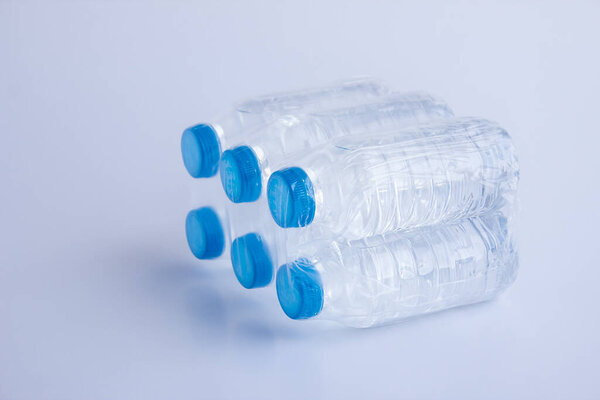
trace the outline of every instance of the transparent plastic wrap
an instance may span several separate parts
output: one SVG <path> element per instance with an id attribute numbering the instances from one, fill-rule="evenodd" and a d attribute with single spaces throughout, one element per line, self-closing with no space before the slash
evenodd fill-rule
<path id="1" fill-rule="evenodd" d="M 247 208 L 242 210 L 234 209 L 223 194 L 219 178 L 215 176 L 221 151 L 221 146 L 229 140 L 234 141 L 249 137 L 260 127 L 277 118 L 287 116 L 297 118 L 303 113 L 312 112 L 321 112 L 328 109 L 357 104 L 365 101 L 369 101 L 389 93 L 380 83 L 372 79 L 365 78 L 345 81 L 321 88 L 262 96 L 239 104 L 228 114 L 213 124 L 199 124 L 184 130 L 181 140 L 181 149 L 184 165 L 191 177 L 198 178 L 191 185 L 192 199 L 192 209 L 186 218 L 186 237 L 190 248 L 196 257 L 203 260 L 229 258 L 229 247 L 234 239 L 238 236 L 237 232 L 266 232 L 262 227 L 264 223 L 272 225 L 268 217 L 267 207 L 257 205 L 252 209 Z M 234 213 L 236 217 L 230 218 L 229 213 Z M 247 213 L 239 216 L 240 211 Z"/>
<path id="2" fill-rule="evenodd" d="M 329 319 L 360 328 L 389 323 L 408 317 L 492 299 L 513 283 L 519 266 L 513 226 L 519 171 L 518 162 L 510 136 L 497 124 L 481 118 L 456 118 L 446 103 L 425 93 L 394 94 L 372 80 L 351 81 L 327 88 L 259 98 L 238 105 L 224 119 L 186 129 L 181 140 L 185 167 L 193 177 L 214 177 L 196 181 L 194 208 L 186 218 L 186 232 L 192 254 L 201 259 L 230 259 L 238 281 L 246 288 L 264 287 L 275 281 L 277 297 L 284 312 L 293 319 Z M 197 193 L 212 193 L 211 202 Z M 214 176 L 219 162 L 220 177 Z"/>
<path id="3" fill-rule="evenodd" d="M 307 151 L 334 138 L 346 135 L 386 131 L 385 127 L 401 128 L 408 125 L 452 116 L 452 112 L 444 101 L 424 93 L 411 93 L 399 95 L 388 96 L 377 102 L 312 114 L 301 118 L 294 117 L 294 123 L 288 124 L 281 119 L 265 129 L 280 130 L 282 135 L 268 134 L 260 147 L 243 146 L 224 152 L 221 161 L 220 177 L 225 190 L 232 201 L 244 197 L 249 193 L 254 193 L 258 198 L 252 202 L 239 202 L 239 208 L 232 207 L 231 228 L 234 240 L 232 248 L 232 265 L 241 284 L 247 288 L 262 287 L 270 283 L 274 268 L 285 259 L 288 245 L 296 246 L 302 242 L 310 239 L 296 231 L 284 230 L 277 226 L 269 214 L 265 196 L 261 196 L 261 174 L 268 174 L 267 158 L 282 163 L 286 156 L 285 151 Z M 260 154 L 262 162 L 250 165 L 252 160 L 257 160 L 254 154 Z M 242 235 L 236 234 L 243 225 Z M 245 159 L 243 151 L 250 157 Z M 267 151 L 273 157 L 266 157 Z M 258 179 L 252 184 L 253 177 Z M 280 140 L 272 140 L 276 136 Z"/>
<path id="4" fill-rule="evenodd" d="M 220 174 L 223 187 L 231 201 L 238 203 L 256 201 L 260 196 L 274 166 L 280 165 L 291 155 L 304 154 L 336 138 L 355 135 L 376 135 L 382 132 L 414 125 L 425 122 L 453 117 L 453 112 L 443 100 L 422 92 L 393 94 L 364 103 L 333 110 L 321 110 L 300 115 L 287 114 L 258 129 L 258 134 L 240 138 L 239 145 L 223 152 L 220 164 Z"/>
<path id="5" fill-rule="evenodd" d="M 380 83 L 372 79 L 365 78 L 340 82 L 326 87 L 264 96 L 240 103 L 233 108 L 230 112 L 210 123 L 200 123 L 185 130 L 182 137 L 182 152 L 185 166 L 191 176 L 198 178 L 205 178 L 214 176 L 217 172 L 221 151 L 240 141 L 248 138 L 255 134 L 264 134 L 256 129 L 286 115 L 298 116 L 304 113 L 342 107 L 369 101 L 389 93 Z"/>
<path id="6" fill-rule="evenodd" d="M 452 223 L 443 224 L 401 232 L 395 232 L 351 242 L 314 242 L 298 250 L 298 259 L 283 265 L 278 270 L 276 279 L 277 295 L 282 309 L 292 319 L 318 318 L 336 321 L 352 327 L 366 327 L 390 323 L 409 317 L 491 299 L 508 287 L 515 279 L 518 268 L 518 255 L 510 219 L 504 212 L 494 212 Z"/>
<path id="7" fill-rule="evenodd" d="M 489 120 L 474 118 L 460 118 L 422 125 L 369 137 L 361 136 L 346 137 L 296 159 L 287 161 L 291 167 L 275 171 L 268 180 L 267 195 L 271 215 L 279 226 L 286 228 L 300 228 L 312 238 L 343 237 L 348 240 L 359 239 L 388 232 L 456 221 L 500 208 L 513 203 L 519 175 L 518 163 L 512 141 L 504 129 Z"/>

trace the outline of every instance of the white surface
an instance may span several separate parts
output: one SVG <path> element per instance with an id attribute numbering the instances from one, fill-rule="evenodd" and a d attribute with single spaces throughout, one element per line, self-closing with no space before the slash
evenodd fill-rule
<path id="1" fill-rule="evenodd" d="M 497 6 L 471 2 L 427 2 L 420 4 L 389 2 L 237 3 L 165 2 L 0 2 L 0 399 L 315 398 L 599 398 L 600 353 L 598 228 L 600 224 L 598 111 L 600 4 L 515 2 Z M 354 75 L 377 75 L 400 89 L 426 89 L 443 97 L 460 113 L 496 119 L 513 135 L 521 156 L 521 272 L 514 286 L 495 302 L 429 316 L 381 329 L 352 330 L 330 325 L 289 321 L 279 309 L 271 290 L 247 292 L 236 283 L 231 268 L 207 266 L 194 260 L 186 246 L 182 227 L 189 200 L 186 175 L 179 154 L 179 132 L 189 124 L 208 118 L 239 98 L 275 90 L 315 85 Z"/>

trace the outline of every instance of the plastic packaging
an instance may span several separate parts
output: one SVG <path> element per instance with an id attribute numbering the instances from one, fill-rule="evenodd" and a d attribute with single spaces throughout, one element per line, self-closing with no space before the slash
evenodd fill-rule
<path id="1" fill-rule="evenodd" d="M 211 123 L 198 124 L 185 130 L 182 137 L 182 153 L 185 166 L 191 176 L 195 178 L 205 178 L 214 176 L 218 169 L 218 164 L 222 150 L 252 136 L 258 128 L 267 124 L 285 115 L 293 115 L 297 116 L 303 113 L 337 108 L 368 101 L 389 93 L 382 85 L 371 79 L 357 79 L 322 88 L 263 96 L 238 104 L 231 112 Z"/>
<path id="2" fill-rule="evenodd" d="M 307 112 L 321 112 L 327 109 L 351 105 L 375 99 L 390 92 L 373 79 L 355 79 L 321 88 L 263 96 L 238 104 L 231 113 L 213 124 L 199 124 L 184 130 L 181 139 L 181 149 L 184 165 L 190 175 L 195 178 L 208 178 L 195 180 L 191 185 L 193 209 L 188 215 L 186 221 L 186 237 L 190 248 L 196 257 L 203 260 L 229 258 L 229 246 L 240 233 L 261 232 L 264 225 L 273 225 L 265 215 L 267 207 L 257 205 L 252 209 L 247 208 L 243 210 L 233 209 L 223 195 L 219 178 L 215 176 L 220 155 L 221 146 L 226 143 L 251 137 L 252 133 L 269 122 L 293 114 L 299 116 Z M 204 242 L 209 239 L 217 241 L 212 249 L 210 244 Z M 240 211 L 247 212 L 244 216 L 239 216 Z M 234 217 L 230 218 L 229 213 L 235 213 Z M 254 218 L 247 217 L 254 214 Z M 222 250 L 216 254 L 218 248 Z"/>
<path id="3" fill-rule="evenodd" d="M 292 319 L 329 319 L 360 328 L 394 322 L 404 318 L 491 299 L 507 288 L 515 279 L 518 268 L 518 255 L 511 223 L 520 169 L 509 134 L 496 124 L 480 118 L 453 118 L 452 111 L 444 102 L 422 93 L 394 94 L 373 81 L 362 80 L 321 89 L 259 98 L 237 105 L 231 113 L 211 125 L 201 124 L 187 129 L 182 136 L 182 153 L 186 169 L 194 177 L 213 177 L 194 181 L 195 204 L 186 219 L 186 234 L 191 251 L 198 259 L 230 259 L 239 282 L 246 288 L 264 287 L 275 280 L 278 300 L 285 313 Z M 219 165 L 221 176 L 216 178 L 217 162 L 225 147 Z M 221 197 L 215 195 L 215 184 Z"/>
<path id="4" fill-rule="evenodd" d="M 350 326 L 363 327 L 390 323 L 408 317 L 491 299 L 508 287 L 515 279 L 518 268 L 518 254 L 506 216 L 495 212 L 452 224 L 444 224 L 403 232 L 398 232 L 347 243 L 326 243 L 301 256 L 295 261 L 281 266 L 277 273 L 276 283 L 278 299 L 285 313 L 292 319 L 320 318 L 337 321 Z"/>
<path id="5" fill-rule="evenodd" d="M 267 193 L 271 214 L 278 225 L 287 228 L 308 227 L 307 234 L 314 238 L 334 236 L 342 236 L 349 241 L 387 232 L 460 220 L 496 209 L 513 202 L 519 175 L 518 165 L 513 145 L 507 133 L 495 123 L 483 119 L 461 118 L 450 121 L 423 125 L 376 136 L 343 138 L 336 142 L 290 162 L 293 167 L 275 171 L 269 179 Z"/>
<path id="6" fill-rule="evenodd" d="M 445 102 L 426 93 L 416 93 L 393 94 L 367 103 L 330 111 L 323 110 L 303 116 L 289 115 L 276 119 L 270 124 L 260 129 L 261 134 L 245 138 L 242 145 L 224 151 L 220 163 L 220 175 L 223 187 L 230 200 L 236 203 L 257 201 L 273 168 L 281 164 L 290 155 L 305 153 L 336 138 L 355 135 L 374 135 L 390 129 L 397 129 L 425 122 L 453 117 L 452 111 Z"/>
<path id="7" fill-rule="evenodd" d="M 287 246 L 294 247 L 305 241 L 311 239 L 278 227 L 268 213 L 268 206 L 264 196 L 260 196 L 261 190 L 261 171 L 264 177 L 269 171 L 267 160 L 275 161 L 285 159 L 286 151 L 291 152 L 310 151 L 312 145 L 318 145 L 336 137 L 361 133 L 381 132 L 386 126 L 398 128 L 426 121 L 450 117 L 452 112 L 445 102 L 425 93 L 410 93 L 389 96 L 377 102 L 314 114 L 295 119 L 295 123 L 287 124 L 283 119 L 263 129 L 273 131 L 280 130 L 282 135 L 266 134 L 261 146 L 242 146 L 224 152 L 221 162 L 220 176 L 225 190 L 231 200 L 242 198 L 251 193 L 255 202 L 240 202 L 238 207 L 231 207 L 232 212 L 237 215 L 231 217 L 232 245 L 232 265 L 239 281 L 245 288 L 259 288 L 271 283 L 274 267 L 284 260 L 287 253 Z M 254 163 L 257 159 L 254 154 L 271 155 L 270 157 L 263 156 L 260 163 Z M 248 184 L 252 177 L 258 178 L 253 184 Z M 242 184 L 231 184 L 237 182 Z"/>

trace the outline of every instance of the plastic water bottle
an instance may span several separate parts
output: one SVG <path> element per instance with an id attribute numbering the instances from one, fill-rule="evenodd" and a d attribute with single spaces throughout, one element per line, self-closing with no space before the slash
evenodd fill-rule
<path id="1" fill-rule="evenodd" d="M 329 235 L 342 235 L 349 240 L 371 236 L 397 230 L 455 221 L 487 212 L 511 202 L 515 192 L 519 175 L 518 164 L 513 145 L 507 133 L 496 124 L 482 119 L 462 118 L 454 120 L 415 127 L 376 136 L 346 138 L 295 160 L 290 160 L 291 167 L 274 172 L 269 179 L 267 193 L 271 214 L 278 225 L 285 228 L 310 226 L 309 234 L 318 237 Z"/>
<path id="2" fill-rule="evenodd" d="M 273 224 L 265 218 L 261 218 L 260 224 L 255 217 L 252 228 L 243 221 L 250 221 L 247 215 L 264 216 L 265 205 L 261 209 L 247 210 L 248 214 L 243 217 L 230 218 L 229 213 L 233 211 L 227 204 L 227 199 L 221 196 L 222 192 L 220 181 L 215 177 L 221 148 L 226 143 L 250 137 L 254 129 L 283 115 L 294 113 L 299 115 L 303 112 L 311 112 L 369 101 L 389 93 L 380 83 L 370 79 L 358 79 L 322 88 L 260 97 L 237 105 L 231 113 L 214 124 L 200 124 L 187 129 L 182 133 L 181 148 L 184 165 L 191 176 L 195 178 L 208 178 L 192 182 L 193 209 L 188 215 L 186 221 L 186 235 L 189 246 L 195 256 L 203 260 L 223 258 L 225 254 L 229 257 L 228 247 L 231 243 L 234 232 L 261 232 L 263 224 Z M 239 214 L 240 210 L 234 210 Z"/>
<path id="3" fill-rule="evenodd" d="M 382 85 L 372 79 L 358 79 L 322 88 L 288 93 L 270 95 L 257 98 L 237 105 L 233 111 L 213 123 L 199 124 L 186 129 L 182 136 L 181 145 L 184 164 L 190 175 L 196 178 L 204 178 L 214 176 L 218 169 L 218 164 L 222 149 L 227 148 L 251 136 L 257 128 L 285 115 L 298 115 L 308 112 L 342 107 L 369 101 L 389 93 Z"/>
<path id="4" fill-rule="evenodd" d="M 281 135 L 266 134 L 261 146 L 241 147 L 223 152 L 220 175 L 226 191 L 231 200 L 245 199 L 248 193 L 243 191 L 253 186 L 253 198 L 260 194 L 261 179 L 260 172 L 269 170 L 267 161 L 283 157 L 286 152 L 308 151 L 310 147 L 332 138 L 370 130 L 381 131 L 386 125 L 399 127 L 430 120 L 452 116 L 452 112 L 445 102 L 423 93 L 409 93 L 390 96 L 377 102 L 325 112 L 311 114 L 302 120 L 295 118 L 296 123 L 288 123 L 291 117 L 281 120 L 262 130 L 272 129 L 281 130 Z M 231 210 L 238 215 L 230 218 L 233 239 L 231 258 L 233 268 L 240 283 L 247 288 L 263 287 L 271 282 L 274 268 L 280 261 L 281 254 L 285 255 L 287 242 L 299 243 L 308 240 L 276 226 L 268 212 L 265 196 L 259 196 L 255 203 L 240 202 L 239 207 Z M 261 157 L 262 162 L 251 164 L 254 172 L 239 174 L 249 171 L 248 161 L 256 160 L 255 153 L 264 155 L 270 153 L 271 157 Z M 255 185 L 247 184 L 252 176 L 258 179 Z M 248 154 L 251 158 L 243 159 L 244 154 Z M 245 229 L 239 229 L 240 220 Z M 266 213 L 268 221 L 263 221 Z M 274 141 L 267 138 L 279 138 Z M 256 204 L 255 208 L 248 204 Z"/>
<path id="5" fill-rule="evenodd" d="M 264 185 L 273 169 L 282 163 L 290 155 L 307 152 L 336 138 L 355 135 L 375 135 L 390 129 L 397 129 L 429 121 L 453 117 L 452 111 L 445 102 L 428 94 L 420 92 L 390 95 L 372 102 L 334 110 L 315 112 L 303 117 L 287 115 L 260 129 L 261 134 L 242 139 L 245 144 L 224 151 L 220 163 L 220 175 L 224 190 L 231 201 L 236 203 L 257 201 Z"/>
<path id="6" fill-rule="evenodd" d="M 468 219 L 455 224 L 443 224 L 402 233 L 394 233 L 350 243 L 332 243 L 290 263 L 282 265 L 277 273 L 276 284 L 278 299 L 285 313 L 292 319 L 318 318 L 337 321 L 350 326 L 365 327 L 389 323 L 408 317 L 491 299 L 509 286 L 515 279 L 518 268 L 518 254 L 505 216 L 494 214 Z"/>

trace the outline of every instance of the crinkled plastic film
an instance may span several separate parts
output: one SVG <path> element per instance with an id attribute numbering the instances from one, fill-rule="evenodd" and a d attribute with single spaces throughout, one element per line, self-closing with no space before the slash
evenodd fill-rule
<path id="1" fill-rule="evenodd" d="M 497 124 L 478 118 L 459 118 L 366 137 L 347 137 L 334 141 L 328 146 L 288 162 L 296 168 L 304 167 L 312 188 L 306 196 L 311 197 L 315 206 L 314 218 L 297 221 L 298 227 L 283 229 L 295 233 L 281 236 L 279 240 L 286 241 L 286 260 L 277 273 L 278 296 L 284 312 L 294 319 L 316 318 L 331 319 L 354 327 L 365 327 L 390 323 L 409 317 L 491 299 L 507 288 L 515 279 L 518 269 L 518 252 L 514 235 L 514 219 L 519 171 L 515 150 L 509 135 Z M 282 209 L 274 213 L 291 215 L 288 210 L 298 205 L 297 196 L 290 195 L 290 204 L 270 205 Z"/>
<path id="2" fill-rule="evenodd" d="M 518 253 L 514 232 L 519 167 L 512 140 L 502 126 L 481 118 L 455 118 L 447 103 L 424 92 L 394 93 L 373 80 L 350 81 L 321 89 L 258 98 L 237 105 L 233 113 L 209 125 L 217 135 L 221 157 L 219 176 L 195 185 L 196 189 L 226 192 L 210 206 L 221 219 L 225 241 L 222 259 L 230 259 L 239 284 L 250 289 L 274 284 L 282 310 L 292 319 L 328 319 L 359 328 L 391 323 L 409 317 L 492 299 L 512 284 L 518 271 Z"/>
<path id="3" fill-rule="evenodd" d="M 289 215 L 290 211 L 310 206 L 315 209 L 300 215 L 298 220 L 275 218 L 282 227 L 306 227 L 311 236 L 340 236 L 352 240 L 396 230 L 454 221 L 477 215 L 513 202 L 519 175 L 518 165 L 512 141 L 506 132 L 496 124 L 486 120 L 474 118 L 460 118 L 365 136 L 345 137 L 295 159 L 285 160 L 291 168 L 276 170 L 267 188 L 272 215 Z M 304 171 L 306 176 L 303 180 L 285 175 L 291 169 Z M 288 182 L 291 196 L 277 196 L 285 190 L 278 187 Z M 279 172 L 284 175 L 282 179 L 276 179 Z"/>
<path id="4" fill-rule="evenodd" d="M 316 299 L 314 295 L 307 301 L 301 285 L 294 287 L 297 299 L 291 304 L 300 304 L 301 311 L 288 316 L 298 319 L 311 317 L 333 320 L 355 327 L 366 327 L 391 323 L 405 318 L 491 299 L 503 291 L 514 281 L 518 268 L 518 253 L 513 234 L 512 221 L 507 209 L 453 222 L 405 231 L 398 231 L 354 241 L 329 241 L 309 242 L 296 248 L 290 253 L 293 260 L 283 265 L 278 271 L 278 285 L 293 287 L 293 282 L 311 282 L 321 290 L 321 297 Z M 283 291 L 278 286 L 278 294 Z M 282 304 L 285 312 L 287 304 Z"/>
<path id="5" fill-rule="evenodd" d="M 237 237 L 254 233 L 264 236 L 270 230 L 262 228 L 274 224 L 269 216 L 267 207 L 259 202 L 254 202 L 243 206 L 233 207 L 221 189 L 221 180 L 217 173 L 219 160 L 222 152 L 231 144 L 245 140 L 274 120 L 287 118 L 292 112 L 296 117 L 313 112 L 322 112 L 331 108 L 338 108 L 368 101 L 372 101 L 389 93 L 388 89 L 378 81 L 370 78 L 363 78 L 338 82 L 325 87 L 263 96 L 237 104 L 233 110 L 209 123 L 204 123 L 193 126 L 184 131 L 181 144 L 184 164 L 189 173 L 194 179 L 190 184 L 190 190 L 192 194 L 191 209 L 186 218 L 186 235 L 192 254 L 204 261 L 212 260 L 229 261 L 232 243 Z M 211 238 L 214 246 L 221 249 L 220 254 L 214 255 L 217 250 L 207 251 L 205 242 Z M 264 243 L 277 243 L 270 236 Z M 275 254 L 276 248 L 271 251 Z"/>
<path id="6" fill-rule="evenodd" d="M 267 217 L 272 226 L 264 226 L 264 213 L 268 213 L 266 202 L 266 184 L 271 171 L 268 165 L 279 165 L 289 159 L 330 143 L 334 138 L 376 134 L 386 129 L 410 126 L 422 122 L 452 117 L 453 113 L 446 103 L 440 99 L 422 92 L 387 94 L 376 101 L 369 98 L 362 99 L 367 103 L 330 110 L 322 109 L 293 116 L 286 114 L 267 125 L 262 126 L 256 136 L 247 136 L 246 145 L 226 150 L 221 159 L 220 175 L 224 190 L 232 201 L 237 203 L 239 207 L 233 207 L 232 212 L 246 214 L 231 218 L 231 231 L 236 231 L 236 225 L 248 225 L 247 221 L 241 222 L 237 218 L 245 219 L 251 214 L 254 225 L 254 230 L 248 227 L 241 229 L 243 234 L 252 233 L 255 237 L 241 238 L 243 245 L 232 246 L 232 258 L 234 270 L 242 285 L 249 288 L 262 287 L 264 283 L 249 286 L 248 282 L 254 281 L 247 276 L 255 276 L 256 264 L 267 265 L 266 260 L 271 260 L 272 266 L 277 266 L 286 254 L 286 243 L 295 241 L 296 233 L 283 231 L 274 226 L 271 218 Z M 232 240 L 240 239 L 240 234 L 232 233 Z M 262 242 L 257 245 L 257 235 Z M 254 205 L 249 208 L 246 202 Z M 250 167 L 254 161 L 254 170 Z M 254 210 L 249 212 L 240 210 Z M 245 266 L 240 266 L 241 261 Z"/>

